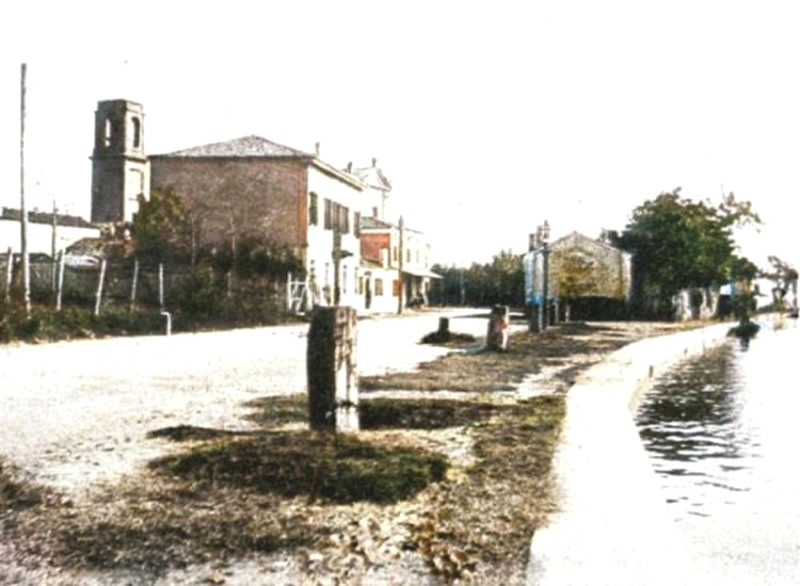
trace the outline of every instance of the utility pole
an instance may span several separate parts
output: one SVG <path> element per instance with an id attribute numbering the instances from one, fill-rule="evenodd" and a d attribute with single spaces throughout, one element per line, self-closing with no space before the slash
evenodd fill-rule
<path id="1" fill-rule="evenodd" d="M 404 255 L 404 221 L 401 215 L 398 222 L 399 234 L 398 263 L 398 281 L 399 285 L 398 290 L 398 314 L 402 314 L 404 302 L 403 300 L 404 294 L 403 269 Z"/>
<path id="2" fill-rule="evenodd" d="M 56 270 L 58 261 L 57 256 L 57 208 L 55 200 L 53 202 L 52 217 L 51 249 L 51 289 L 54 294 L 56 292 L 57 280 L 57 272 Z"/>
<path id="3" fill-rule="evenodd" d="M 27 236 L 28 230 L 28 223 L 27 210 L 25 200 L 25 182 L 24 159 L 25 136 L 26 96 L 26 75 L 27 67 L 26 63 L 21 63 L 21 76 L 20 105 L 21 109 L 20 124 L 20 202 L 21 224 L 21 250 L 23 273 L 23 281 L 24 301 L 26 314 L 30 316 L 31 310 L 30 285 L 30 271 Z"/>

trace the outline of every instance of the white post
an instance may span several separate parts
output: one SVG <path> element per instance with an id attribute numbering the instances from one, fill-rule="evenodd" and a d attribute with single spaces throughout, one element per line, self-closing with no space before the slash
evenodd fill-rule
<path id="1" fill-rule="evenodd" d="M 292 306 L 292 274 L 290 271 L 287 276 L 287 291 L 286 298 L 287 304 L 286 302 L 287 311 L 292 311 L 293 307 Z"/>
<path id="2" fill-rule="evenodd" d="M 56 311 L 60 313 L 62 306 L 62 301 L 65 267 L 66 251 L 62 250 L 60 253 L 58 269 L 58 278 L 56 290 Z"/>
<path id="3" fill-rule="evenodd" d="M 132 312 L 135 307 L 136 296 L 138 280 L 139 267 L 139 263 L 138 259 L 134 259 L 134 264 L 131 287 L 129 303 L 129 311 Z"/>
<path id="4" fill-rule="evenodd" d="M 94 312 L 94 316 L 99 316 L 102 299 L 103 287 L 106 269 L 106 259 L 101 259 L 100 271 L 97 288 Z"/>
<path id="5" fill-rule="evenodd" d="M 11 247 L 9 247 L 7 253 L 6 275 L 5 282 L 4 300 L 6 304 L 9 304 L 11 300 L 11 291 L 13 283 L 13 251 Z"/>

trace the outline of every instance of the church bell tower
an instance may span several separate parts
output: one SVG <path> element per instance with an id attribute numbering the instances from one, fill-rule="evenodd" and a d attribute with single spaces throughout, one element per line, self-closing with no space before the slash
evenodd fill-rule
<path id="1" fill-rule="evenodd" d="M 98 102 L 95 117 L 95 140 L 92 158 L 92 198 L 91 221 L 97 223 L 130 222 L 138 209 L 139 194 L 149 200 L 149 168 L 144 149 L 144 119 L 142 105 L 131 101 L 119 99 Z"/>

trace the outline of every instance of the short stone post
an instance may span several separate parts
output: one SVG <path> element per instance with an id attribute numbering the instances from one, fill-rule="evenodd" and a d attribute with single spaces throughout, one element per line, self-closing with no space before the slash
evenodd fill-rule
<path id="1" fill-rule="evenodd" d="M 337 306 L 333 307 L 316 307 L 313 312 L 308 336 L 307 355 L 307 371 L 310 429 L 318 431 L 354 432 L 359 430 L 358 405 L 358 378 L 356 364 L 356 312 L 353 308 Z"/>
<path id="2" fill-rule="evenodd" d="M 496 305 L 492 309 L 490 316 L 487 333 L 487 346 L 489 350 L 505 351 L 508 347 L 508 331 L 510 320 L 510 311 L 508 306 Z"/>
<path id="3" fill-rule="evenodd" d="M 438 329 L 437 334 L 444 337 L 449 336 L 450 332 L 449 327 L 449 318 L 445 317 L 439 317 L 439 325 Z"/>

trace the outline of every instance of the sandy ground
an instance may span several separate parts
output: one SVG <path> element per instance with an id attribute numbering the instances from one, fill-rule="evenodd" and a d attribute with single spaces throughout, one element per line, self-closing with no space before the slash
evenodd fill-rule
<path id="1" fill-rule="evenodd" d="M 34 345 L 11 345 L 0 348 L 0 406 L 0 451 L 5 459 L 31 474 L 35 481 L 58 489 L 78 499 L 99 484 L 113 482 L 176 446 L 173 442 L 145 437 L 148 432 L 170 426 L 187 425 L 230 430 L 249 429 L 247 402 L 260 397 L 305 392 L 306 324 L 158 337 L 119 338 Z M 443 349 L 416 344 L 422 336 L 438 326 L 438 314 L 426 314 L 404 317 L 363 320 L 358 323 L 358 366 L 361 374 L 380 374 L 388 370 L 410 370 L 420 363 L 447 352 Z M 473 311 L 447 312 L 453 319 L 451 330 L 481 335 L 485 333 L 486 319 L 456 317 Z"/>

